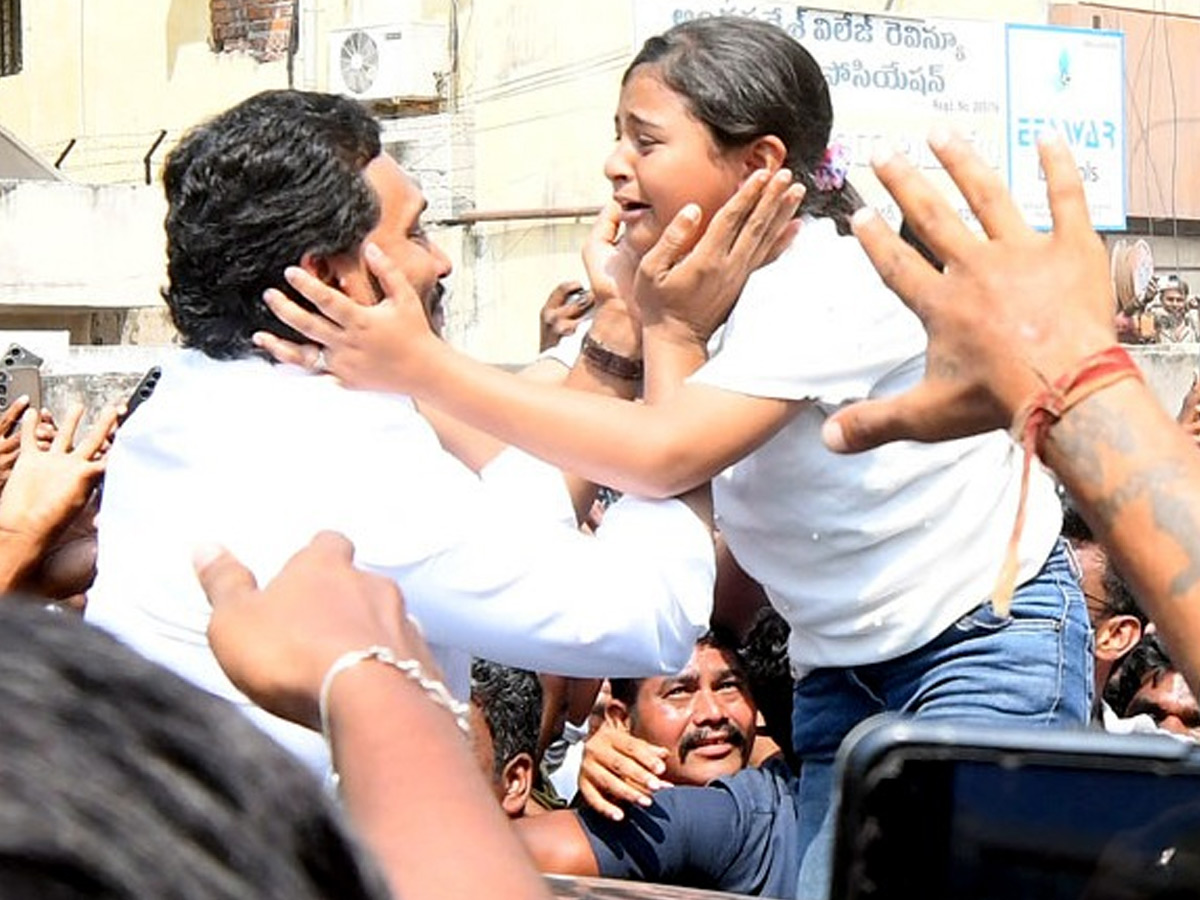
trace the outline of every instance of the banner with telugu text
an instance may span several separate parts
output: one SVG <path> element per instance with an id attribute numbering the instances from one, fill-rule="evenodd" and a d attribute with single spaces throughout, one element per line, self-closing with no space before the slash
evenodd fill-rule
<path id="1" fill-rule="evenodd" d="M 1026 139 L 1033 132 L 1027 120 L 1018 140 L 1016 118 L 1067 121 L 1049 94 L 1051 85 L 1031 76 L 1044 49 L 1032 35 L 1051 30 L 1074 48 L 1070 52 L 1087 79 L 1075 89 L 1090 92 L 1087 110 L 1092 120 L 1117 123 L 1112 138 L 1120 156 L 1105 154 L 1100 165 L 1098 148 L 1086 147 L 1089 163 L 1081 163 L 1081 172 L 1096 171 L 1098 180 L 1088 183 L 1089 203 L 1100 227 L 1124 227 L 1123 43 L 1119 33 L 1013 25 L 1021 34 L 1010 42 L 1010 26 L 999 22 L 937 18 L 916 19 L 841 12 L 783 4 L 759 3 L 730 4 L 727 0 L 634 0 L 635 46 L 684 20 L 721 15 L 747 16 L 776 24 L 802 43 L 821 66 L 830 86 L 834 110 L 833 139 L 849 147 L 853 162 L 849 178 L 855 186 L 893 225 L 899 225 L 899 211 L 869 169 L 873 153 L 895 149 L 906 154 L 940 186 L 964 219 L 975 225 L 973 215 L 926 145 L 925 138 L 935 125 L 951 127 L 968 139 L 987 162 L 1005 177 L 1031 223 L 1045 225 L 1044 185 L 1036 167 L 1029 169 Z M 1066 132 L 1078 154 L 1079 144 Z M 1095 158 L 1096 169 L 1084 168 Z"/>

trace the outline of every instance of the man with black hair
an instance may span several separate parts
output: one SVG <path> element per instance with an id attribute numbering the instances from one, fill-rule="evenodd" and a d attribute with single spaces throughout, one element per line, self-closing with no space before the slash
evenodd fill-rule
<path id="1" fill-rule="evenodd" d="M 509 818 L 518 818 L 526 814 L 538 767 L 537 750 L 544 694 L 536 673 L 476 658 L 472 663 L 470 700 L 473 749 L 480 769 L 491 786 L 499 804 Z"/>
<path id="2" fill-rule="evenodd" d="M 415 182 L 381 149 L 378 125 L 360 104 L 346 98 L 290 90 L 259 93 L 187 133 L 164 164 L 169 285 L 164 296 L 186 349 L 165 363 L 157 390 L 118 433 L 108 466 L 99 539 L 98 577 L 89 599 L 88 618 L 207 689 L 235 701 L 287 746 L 324 772 L 329 757 L 320 736 L 255 708 L 223 676 L 204 637 L 210 611 L 190 567 L 194 547 L 216 542 L 232 550 L 264 581 L 320 529 L 337 529 L 354 541 L 359 564 L 398 583 L 459 699 L 469 693 L 469 652 L 531 669 L 583 676 L 671 671 L 685 662 L 712 606 L 713 552 L 709 524 L 678 500 L 652 502 L 629 497 L 612 507 L 598 539 L 577 530 L 572 499 L 558 470 L 489 440 L 459 449 L 472 468 L 444 448 L 428 419 L 409 397 L 345 389 L 319 366 L 274 365 L 255 347 L 262 334 L 296 336 L 268 311 L 263 292 L 292 290 L 285 278 L 303 273 L 339 288 L 357 304 L 376 305 L 383 294 L 366 260 L 386 256 L 436 322 L 450 262 L 420 226 L 426 202 Z M 578 572 L 604 572 L 604 578 L 578 579 Z M 575 584 L 568 603 L 561 586 Z"/>
<path id="3" fill-rule="evenodd" d="M 797 777 L 781 753 L 756 768 L 745 768 L 755 736 L 756 709 L 742 660 L 728 637 L 718 632 L 702 637 L 687 668 L 677 676 L 613 681 L 609 723 L 668 749 L 663 774 L 673 785 L 653 792 L 643 805 L 625 803 L 617 820 L 588 807 L 554 812 L 515 823 L 518 833 L 542 872 L 643 880 L 770 897 L 793 897 L 799 871 Z M 764 646 L 776 646 L 786 654 L 785 645 L 767 641 Z M 790 709 L 784 705 L 784 717 L 790 722 Z"/>
<path id="4" fill-rule="evenodd" d="M 390 897 L 381 873 L 349 833 L 339 810 L 312 774 L 229 706 L 72 616 L 56 615 L 34 604 L 0 603 L 0 850 L 0 891 L 5 897 L 70 898 L 120 897 L 135 900 L 285 897 L 302 900 Z"/>
<path id="5" fill-rule="evenodd" d="M 1154 632 L 1145 635 L 1119 667 L 1106 695 L 1107 702 L 1124 717 L 1120 721 L 1135 724 L 1126 730 L 1162 732 L 1193 741 L 1200 741 L 1200 706 L 1181 673 L 1170 658 L 1158 635 Z"/>
<path id="6" fill-rule="evenodd" d="M 688 665 L 674 675 L 638 679 L 610 678 L 611 695 L 606 712 L 607 724 L 666 750 L 662 775 L 669 784 L 705 785 L 720 776 L 733 774 L 747 764 L 756 734 L 757 709 L 750 694 L 742 661 L 732 636 L 713 629 L 699 639 Z"/>

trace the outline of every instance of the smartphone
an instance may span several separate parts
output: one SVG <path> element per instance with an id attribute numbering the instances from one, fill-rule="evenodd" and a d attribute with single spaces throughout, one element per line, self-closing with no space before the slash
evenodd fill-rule
<path id="1" fill-rule="evenodd" d="M 564 299 L 564 305 L 578 305 L 587 303 L 590 298 L 588 290 L 584 287 L 580 287 L 569 292 Z"/>
<path id="2" fill-rule="evenodd" d="M 40 409 L 42 405 L 42 387 L 39 369 L 35 366 L 13 365 L 11 366 L 0 366 L 0 412 L 6 410 L 19 398 L 24 395 L 29 396 L 29 408 Z"/>
<path id="3" fill-rule="evenodd" d="M 38 368 L 43 362 L 42 358 L 17 343 L 11 343 L 0 362 L 4 368 L 17 366 Z"/>
<path id="4" fill-rule="evenodd" d="M 1101 731 L 1006 728 L 931 723 L 885 717 L 866 722 L 846 737 L 837 759 L 837 812 L 831 896 L 837 900 L 901 898 L 994 900 L 1024 898 L 1043 900 L 1200 896 L 1200 747 L 1159 735 L 1110 735 Z"/>
<path id="5" fill-rule="evenodd" d="M 152 366 L 143 376 L 128 397 L 125 404 L 125 411 L 118 419 L 118 426 L 124 423 L 140 405 L 152 395 L 161 376 L 161 366 Z"/>

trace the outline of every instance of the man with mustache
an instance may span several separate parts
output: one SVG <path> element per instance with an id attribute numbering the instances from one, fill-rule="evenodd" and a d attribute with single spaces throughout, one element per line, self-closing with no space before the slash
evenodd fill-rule
<path id="1" fill-rule="evenodd" d="M 286 291 L 303 275 L 337 287 L 362 306 L 376 306 L 384 292 L 368 261 L 387 257 L 436 329 L 451 263 L 421 226 L 426 201 L 418 185 L 381 146 L 379 125 L 362 106 L 347 98 L 290 90 L 259 93 L 189 131 L 164 163 L 168 283 L 163 293 L 184 348 L 165 359 L 155 393 L 120 430 L 109 458 L 99 534 L 99 572 L 88 603 L 87 618 L 211 692 L 237 703 L 255 722 L 321 774 L 330 758 L 321 735 L 256 708 L 223 676 L 205 636 L 211 609 L 193 574 L 191 555 L 197 547 L 218 542 L 238 555 L 259 578 L 268 578 L 317 531 L 334 528 L 355 543 L 358 566 L 386 576 L 403 590 L 408 612 L 418 621 L 454 696 L 466 700 L 472 653 L 509 665 L 582 677 L 668 673 L 684 662 L 710 616 L 714 563 L 706 511 L 675 500 L 653 502 L 627 496 L 613 506 L 596 537 L 579 532 L 572 495 L 560 471 L 488 439 L 433 429 L 434 413 L 405 396 L 350 390 L 325 374 L 322 354 L 302 366 L 272 364 L 259 348 L 263 335 L 299 337 L 271 313 L 263 294 Z M 627 390 L 610 372 L 584 370 L 597 389 Z"/>
<path id="2" fill-rule="evenodd" d="M 673 786 L 657 791 L 642 805 L 626 804 L 618 821 L 587 807 L 553 812 L 512 823 L 542 872 L 651 881 L 768 897 L 793 897 L 798 874 L 796 777 L 780 754 L 755 767 L 747 767 L 756 732 L 757 707 L 750 693 L 743 664 L 732 641 L 711 632 L 700 639 L 688 666 L 676 676 L 611 680 L 613 697 L 606 713 L 608 723 L 667 749 L 662 776 Z"/>
<path id="3" fill-rule="evenodd" d="M 662 778 L 672 785 L 706 785 L 717 777 L 732 774 L 746 765 L 755 736 L 756 706 L 748 690 L 745 674 L 734 644 L 719 632 L 710 631 L 700 639 L 686 668 L 674 676 L 639 679 L 611 679 L 611 698 L 605 715 L 609 724 L 649 743 L 667 749 Z"/>

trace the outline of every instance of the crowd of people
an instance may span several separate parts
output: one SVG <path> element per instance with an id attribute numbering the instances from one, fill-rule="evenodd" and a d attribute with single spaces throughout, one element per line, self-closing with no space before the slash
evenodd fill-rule
<path id="1" fill-rule="evenodd" d="M 95 578 L 82 621 L 29 609 L 11 615 L 13 713 L 65 754 L 0 755 L 7 807 L 63 806 L 69 835 L 27 828 L 0 855 L 0 882 L 48 886 L 39 896 L 494 896 L 547 896 L 538 870 L 670 881 L 773 897 L 824 898 L 830 879 L 835 755 L 844 735 L 877 712 L 1012 727 L 1193 731 L 1200 667 L 1200 522 L 1190 508 L 1200 464 L 1192 434 L 1162 411 L 1117 343 L 1108 268 L 1068 147 L 1050 136 L 1039 145 L 1055 229 L 1031 231 L 997 177 L 954 133 L 934 133 L 929 144 L 977 215 L 984 233 L 971 233 L 919 171 L 896 154 L 872 161 L 915 238 L 910 244 L 861 204 L 829 139 L 834 115 L 821 68 L 791 36 L 761 21 L 711 18 L 682 24 L 646 42 L 622 78 L 615 145 L 604 166 L 613 193 L 583 252 L 590 285 L 560 284 L 543 312 L 543 345 L 572 330 L 577 340 L 519 374 L 459 354 L 438 333 L 448 259 L 421 227 L 421 189 L 381 148 L 377 123 L 352 100 L 292 90 L 260 93 L 194 128 L 166 160 L 168 306 L 185 348 L 166 362 L 155 394 L 118 428 L 115 409 L 78 437 L 78 409 L 57 427 L 36 411 L 23 411 L 16 451 L 0 454 L 0 559 L 6 590 L 39 593 L 33 572 L 102 486 Z M 66 750 L 103 754 L 114 775 L 84 780 Z M 578 797 L 567 787 L 548 770 L 582 748 Z M 103 855 L 118 827 L 130 858 Z M 113 825 L 91 810 L 111 790 Z"/>

